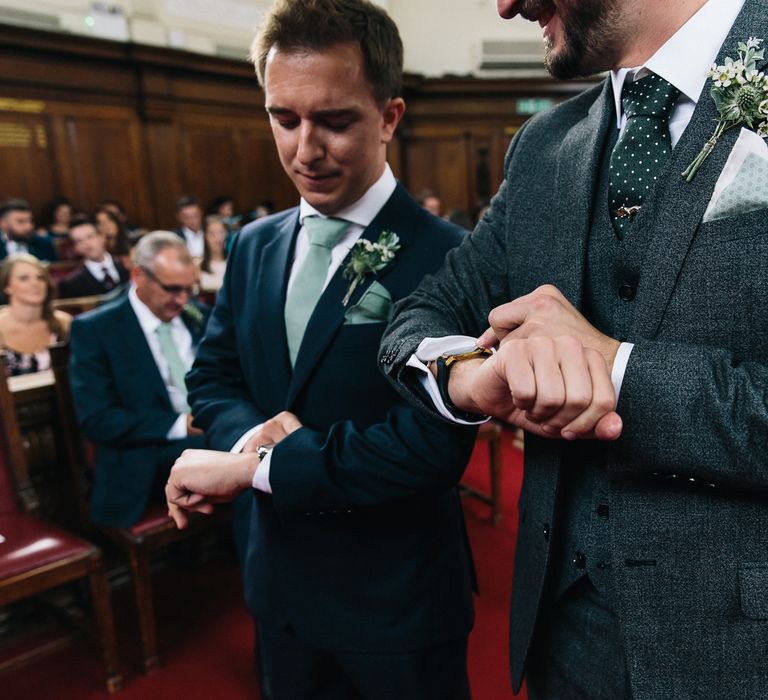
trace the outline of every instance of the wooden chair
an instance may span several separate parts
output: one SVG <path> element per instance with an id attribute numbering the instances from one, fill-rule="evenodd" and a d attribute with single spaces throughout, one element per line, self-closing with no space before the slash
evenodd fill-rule
<path id="1" fill-rule="evenodd" d="M 107 301 L 112 299 L 111 295 L 105 299 L 106 295 L 91 295 L 90 296 L 63 298 L 54 299 L 52 303 L 54 308 L 68 313 L 74 316 L 97 308 Z"/>
<path id="2" fill-rule="evenodd" d="M 478 499 L 491 506 L 491 518 L 494 525 L 500 524 L 503 516 L 502 507 L 502 448 L 501 444 L 502 426 L 493 420 L 482 424 L 479 429 L 477 439 L 479 443 L 487 444 L 488 448 L 490 480 L 490 488 L 488 492 L 464 484 L 460 486 L 462 492 L 467 496 Z"/>
<path id="3" fill-rule="evenodd" d="M 23 509 L 20 504 L 35 504 L 37 499 L 17 498 L 19 489 L 24 488 L 28 495 L 32 489 L 14 403 L 5 378 L 0 376 L 0 416 L 2 423 L 0 434 L 0 607 L 83 578 L 88 578 L 107 676 L 106 685 L 108 692 L 113 693 L 122 687 L 122 678 L 118 671 L 111 603 L 101 551 L 93 544 L 66 532 Z"/>
<path id="4" fill-rule="evenodd" d="M 212 516 L 199 516 L 191 518 L 188 528 L 180 531 L 168 516 L 166 507 L 152 506 L 139 522 L 129 529 L 96 525 L 90 522 L 89 512 L 88 473 L 93 468 L 75 416 L 69 379 L 69 346 L 65 343 L 59 343 L 51 348 L 52 367 L 55 378 L 57 401 L 69 463 L 72 469 L 72 476 L 78 488 L 78 506 L 84 528 L 92 531 L 97 530 L 123 550 L 129 560 L 133 581 L 142 639 L 144 671 L 148 673 L 156 669 L 158 665 L 157 645 L 151 574 L 151 559 L 154 552 L 170 544 L 193 536 L 201 531 L 221 524 L 224 512 L 219 510 Z"/>
<path id="5" fill-rule="evenodd" d="M 83 267 L 83 261 L 78 259 L 79 260 L 62 260 L 49 263 L 47 267 L 49 273 L 56 284 L 62 280 L 73 274 L 78 270 Z"/>

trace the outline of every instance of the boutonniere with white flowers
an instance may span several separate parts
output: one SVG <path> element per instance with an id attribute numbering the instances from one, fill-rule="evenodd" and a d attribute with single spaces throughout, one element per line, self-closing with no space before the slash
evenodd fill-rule
<path id="1" fill-rule="evenodd" d="M 381 231 L 377 243 L 363 238 L 357 240 L 351 250 L 351 257 L 344 270 L 344 277 L 352 281 L 342 301 L 343 306 L 347 305 L 352 295 L 361 282 L 370 274 L 376 275 L 388 265 L 395 257 L 395 253 L 401 248 L 399 236 L 395 233 L 390 231 Z"/>
<path id="2" fill-rule="evenodd" d="M 720 117 L 716 129 L 699 154 L 683 173 L 688 183 L 692 180 L 703 163 L 710 154 L 723 133 L 734 127 L 743 125 L 756 131 L 759 136 L 768 139 L 768 75 L 757 70 L 756 61 L 764 59 L 764 49 L 759 48 L 764 40 L 752 37 L 746 43 L 738 42 L 738 60 L 726 58 L 723 65 L 714 64 L 707 75 L 714 83 L 710 93 L 718 110 Z"/>

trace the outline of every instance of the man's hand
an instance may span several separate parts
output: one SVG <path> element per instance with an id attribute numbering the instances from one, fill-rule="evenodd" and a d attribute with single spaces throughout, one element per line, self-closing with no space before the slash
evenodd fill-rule
<path id="1" fill-rule="evenodd" d="M 505 340 L 494 355 L 486 360 L 471 360 L 457 363 L 451 371 L 449 389 L 452 402 L 461 410 L 491 415 L 530 432 L 546 437 L 581 438 L 616 439 L 621 433 L 621 419 L 613 410 L 615 403 L 614 390 L 603 358 L 597 351 L 583 346 L 578 339 L 571 336 L 563 336 L 556 338 L 541 337 Z"/>
<path id="2" fill-rule="evenodd" d="M 259 459 L 252 454 L 235 454 L 224 452 L 194 449 L 184 451 L 174 464 L 165 488 L 169 514 L 179 529 L 184 529 L 188 522 L 188 512 L 211 514 L 215 503 L 229 502 L 251 486 L 254 473 Z"/>
<path id="3" fill-rule="evenodd" d="M 187 436 L 203 435 L 203 431 L 200 429 L 192 426 L 193 416 L 190 414 L 186 414 L 186 424 Z"/>
<path id="4" fill-rule="evenodd" d="M 295 415 L 287 411 L 283 411 L 272 418 L 264 422 L 260 427 L 258 431 L 251 436 L 243 448 L 242 452 L 255 452 L 259 446 L 272 445 L 276 445 L 286 437 L 296 430 L 302 427 L 302 424 Z"/>
<path id="5" fill-rule="evenodd" d="M 620 342 L 603 334 L 593 327 L 579 311 L 575 309 L 557 288 L 551 285 L 542 285 L 529 294 L 497 307 L 490 312 L 489 317 L 490 328 L 478 339 L 478 346 L 491 347 L 502 344 L 508 339 L 516 339 L 542 337 L 556 338 L 560 336 L 571 336 L 577 338 L 584 346 L 598 351 L 603 357 L 609 372 L 612 370 L 613 364 Z"/>

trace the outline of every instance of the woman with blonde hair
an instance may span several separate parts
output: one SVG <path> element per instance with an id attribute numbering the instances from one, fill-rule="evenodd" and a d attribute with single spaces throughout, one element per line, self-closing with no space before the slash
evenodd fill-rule
<path id="1" fill-rule="evenodd" d="M 8 300 L 7 306 L 0 310 L 0 345 L 4 351 L 4 362 L 6 375 L 13 376 L 41 371 L 50 368 L 49 346 L 68 337 L 71 315 L 52 308 L 53 283 L 45 266 L 31 254 L 19 253 L 7 257 L 0 267 L 0 288 Z"/>

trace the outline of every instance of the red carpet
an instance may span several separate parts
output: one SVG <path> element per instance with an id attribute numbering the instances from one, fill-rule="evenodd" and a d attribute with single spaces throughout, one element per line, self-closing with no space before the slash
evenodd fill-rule
<path id="1" fill-rule="evenodd" d="M 176 568 L 159 572 L 155 578 L 161 669 L 149 677 L 138 672 L 140 661 L 136 615 L 129 588 L 118 590 L 113 597 L 124 678 L 124 689 L 114 696 L 117 700 L 166 700 L 173 697 L 188 700 L 258 700 L 260 695 L 251 664 L 253 627 L 241 600 L 237 571 L 230 565 L 209 565 L 200 570 Z M 517 518 L 516 505 L 522 474 L 522 456 L 512 445 L 511 434 L 504 434 L 504 520 L 496 528 L 489 523 L 489 507 L 473 499 L 464 499 L 466 519 L 478 574 L 480 594 L 476 601 L 477 620 L 470 639 L 469 666 L 474 700 L 506 700 L 513 697 L 508 674 L 508 612 Z M 0 675 L 0 696 L 5 700 L 94 700 L 107 698 L 97 649 L 78 641 L 32 665 Z M 474 455 L 465 477 L 466 482 L 487 490 L 488 474 L 486 449 L 482 446 Z"/>

